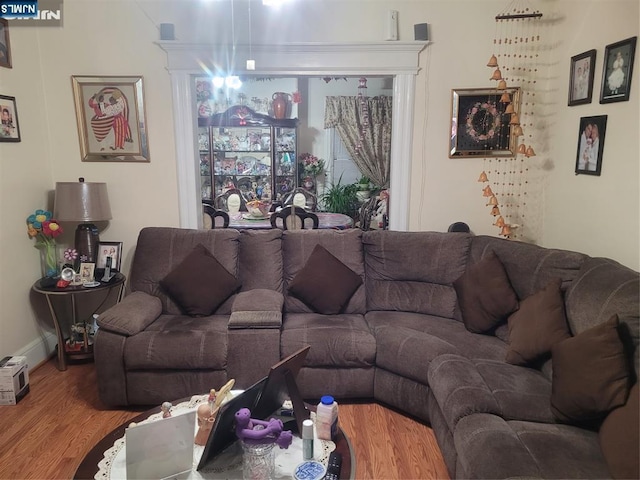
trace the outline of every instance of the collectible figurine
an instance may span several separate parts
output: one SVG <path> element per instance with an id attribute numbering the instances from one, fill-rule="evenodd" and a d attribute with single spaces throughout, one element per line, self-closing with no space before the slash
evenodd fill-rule
<path id="1" fill-rule="evenodd" d="M 172 403 L 170 402 L 165 402 L 161 405 L 162 417 L 163 418 L 167 418 L 171 417 L 171 413 Z"/>
<path id="2" fill-rule="evenodd" d="M 275 443 L 282 449 L 286 449 L 291 445 L 293 437 L 291 430 L 283 431 L 283 424 L 281 420 L 272 418 L 267 421 L 250 418 L 251 412 L 246 408 L 242 408 L 235 413 L 236 425 L 236 436 L 243 442 L 253 444 Z"/>
<path id="3" fill-rule="evenodd" d="M 220 406 L 235 384 L 235 380 L 231 379 L 218 391 L 211 389 L 208 396 L 206 404 L 202 404 L 197 408 L 198 430 L 194 439 L 194 444 L 203 446 L 207 444 L 206 443 L 213 425 L 217 413 Z"/>

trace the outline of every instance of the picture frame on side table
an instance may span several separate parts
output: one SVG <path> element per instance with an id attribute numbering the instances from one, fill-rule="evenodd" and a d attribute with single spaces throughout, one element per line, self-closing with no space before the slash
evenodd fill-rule
<path id="1" fill-rule="evenodd" d="M 88 263 L 82 262 L 80 266 L 80 275 L 82 284 L 91 284 L 94 282 L 94 278 L 95 264 L 93 263 Z"/>
<path id="2" fill-rule="evenodd" d="M 8 21 L 5 19 L 0 19 L 0 67 L 8 68 L 12 68 L 11 54 L 9 34 Z"/>
<path id="3" fill-rule="evenodd" d="M 21 141 L 19 124 L 15 97 L 10 96 L 0 95 L 0 142 L 19 142 Z"/>
<path id="4" fill-rule="evenodd" d="M 625 101 L 629 100 L 635 51 L 637 36 L 629 38 L 606 46 L 604 57 L 600 99 L 600 104 Z"/>
<path id="5" fill-rule="evenodd" d="M 505 112 L 508 105 L 512 104 L 515 113 L 519 115 L 520 107 L 520 87 L 515 87 L 502 90 L 495 89 L 452 89 L 450 143 L 449 158 L 466 157 L 512 157 L 516 155 L 517 144 L 516 137 L 512 135 L 510 126 L 511 114 Z M 504 94 L 508 94 L 510 102 L 501 101 Z"/>
<path id="6" fill-rule="evenodd" d="M 568 97 L 568 106 L 572 106 L 591 103 L 592 98 L 595 68 L 596 50 L 592 49 L 571 58 L 569 90 Z"/>
<path id="7" fill-rule="evenodd" d="M 580 120 L 580 126 L 578 134 L 578 143 L 575 170 L 575 175 L 582 174 L 600 176 L 602 166 L 603 152 L 607 120 L 607 115 L 583 117 Z"/>
<path id="8" fill-rule="evenodd" d="M 91 162 L 150 162 L 146 116 L 144 104 L 143 80 L 141 76 L 71 76 L 78 128 L 82 161 Z"/>
<path id="9" fill-rule="evenodd" d="M 102 269 L 106 268 L 106 262 L 108 257 L 111 257 L 111 270 L 120 272 L 121 264 L 122 250 L 123 242 L 105 242 L 101 241 L 98 248 L 96 266 L 97 269 Z"/>

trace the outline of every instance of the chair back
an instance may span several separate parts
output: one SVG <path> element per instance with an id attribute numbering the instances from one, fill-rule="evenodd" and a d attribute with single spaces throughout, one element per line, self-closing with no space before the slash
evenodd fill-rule
<path id="1" fill-rule="evenodd" d="M 240 190 L 233 188 L 235 189 L 230 189 L 216 197 L 214 203 L 216 209 L 225 211 L 231 213 L 237 213 L 241 211 L 247 211 L 246 201 Z"/>
<path id="2" fill-rule="evenodd" d="M 306 209 L 312 211 L 316 211 L 317 207 L 317 197 L 312 193 L 302 187 L 298 187 L 293 190 L 287 194 L 283 202 L 284 206 L 295 206 Z"/>
<path id="3" fill-rule="evenodd" d="M 228 228 L 230 219 L 228 214 L 224 211 L 215 209 L 215 208 L 207 204 L 203 204 L 203 223 L 204 229 Z"/>
<path id="4" fill-rule="evenodd" d="M 272 214 L 270 219 L 272 228 L 279 228 L 285 230 L 292 230 L 309 228 L 314 229 L 319 229 L 319 221 L 318 216 L 313 213 L 305 211 L 303 208 L 292 206 L 282 208 L 280 211 Z"/>

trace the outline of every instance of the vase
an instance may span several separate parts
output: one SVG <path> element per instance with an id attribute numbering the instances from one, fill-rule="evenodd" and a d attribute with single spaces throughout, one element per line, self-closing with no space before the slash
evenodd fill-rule
<path id="1" fill-rule="evenodd" d="M 241 442 L 243 450 L 242 468 L 243 474 L 243 479 L 248 480 L 272 480 L 275 469 L 275 460 L 274 443 L 260 444 L 253 444 Z"/>
<path id="2" fill-rule="evenodd" d="M 57 249 L 55 243 L 45 243 L 39 247 L 40 251 L 42 271 L 42 277 L 50 277 L 52 278 L 58 276 L 58 270 Z"/>
<path id="3" fill-rule="evenodd" d="M 282 92 L 275 92 L 272 96 L 272 106 L 273 114 L 274 118 L 278 119 L 282 119 L 286 118 L 286 116 L 290 99 L 290 95 L 286 93 Z"/>

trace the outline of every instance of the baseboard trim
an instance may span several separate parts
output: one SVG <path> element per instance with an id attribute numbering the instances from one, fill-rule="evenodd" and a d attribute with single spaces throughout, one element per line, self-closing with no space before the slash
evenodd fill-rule
<path id="1" fill-rule="evenodd" d="M 56 335 L 50 332 L 44 332 L 41 337 L 34 340 L 22 348 L 13 355 L 27 357 L 27 363 L 29 366 L 29 370 L 33 370 L 43 363 L 49 360 L 53 356 L 55 355 L 55 350 L 57 343 L 57 339 Z"/>

